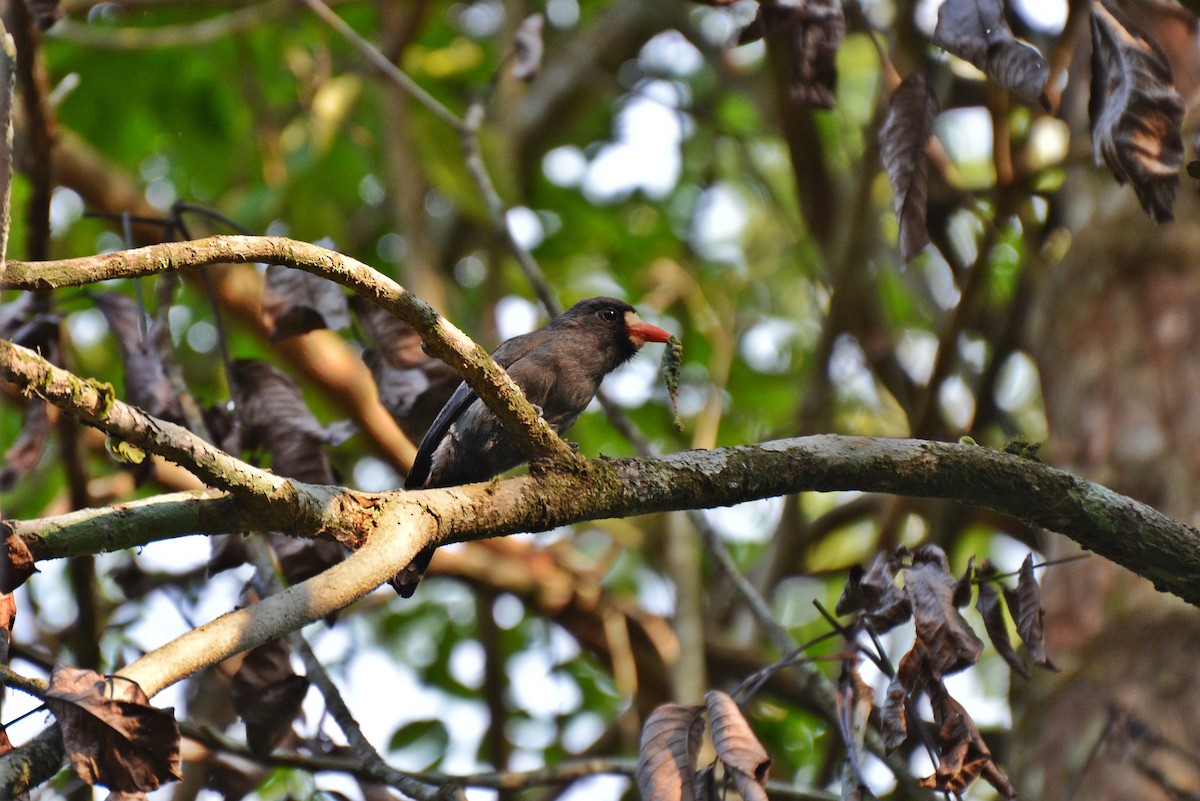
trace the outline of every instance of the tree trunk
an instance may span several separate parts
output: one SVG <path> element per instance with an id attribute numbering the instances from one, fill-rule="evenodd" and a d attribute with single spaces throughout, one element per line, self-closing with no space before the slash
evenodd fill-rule
<path id="1" fill-rule="evenodd" d="M 1200 247 L 1200 196 L 1184 180 L 1173 224 L 1156 227 L 1142 214 L 1129 187 L 1121 188 L 1118 203 L 1111 192 L 1077 192 L 1073 198 L 1107 199 L 1110 205 L 1079 226 L 1067 257 L 1041 280 L 1027 344 L 1039 365 L 1050 433 L 1049 458 L 1056 465 L 1092 478 L 1194 525 L 1200 522 L 1200 333 L 1200 273 L 1195 269 Z M 1194 678 L 1200 659 L 1200 612 L 1098 556 L 1051 569 L 1044 577 L 1046 648 L 1061 672 L 1040 672 L 1030 684 L 1014 678 L 1014 751 L 1008 763 L 1023 797 L 1050 799 L 1169 799 L 1200 791 L 1200 766 L 1191 734 L 1200 718 L 1200 688 Z M 1050 535 L 1044 548 L 1050 557 L 1067 555 L 1079 549 L 1066 539 Z"/>

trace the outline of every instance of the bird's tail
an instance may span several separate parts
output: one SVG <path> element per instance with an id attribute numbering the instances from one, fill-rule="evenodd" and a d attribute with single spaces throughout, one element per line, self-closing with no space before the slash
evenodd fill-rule
<path id="1" fill-rule="evenodd" d="M 431 561 L 435 548 L 428 547 L 417 554 L 410 563 L 388 582 L 402 598 L 408 598 L 413 595 L 421 579 L 425 573 Z"/>

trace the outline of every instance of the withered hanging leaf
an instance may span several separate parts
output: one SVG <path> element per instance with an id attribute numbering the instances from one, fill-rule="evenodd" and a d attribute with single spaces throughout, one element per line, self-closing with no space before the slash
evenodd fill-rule
<path id="1" fill-rule="evenodd" d="M 514 32 L 513 43 L 513 64 L 511 70 L 513 77 L 530 83 L 537 78 L 541 68 L 544 48 L 543 37 L 545 19 L 542 13 L 534 13 L 524 19 Z"/>
<path id="2" fill-rule="evenodd" d="M 709 764 L 696 773 L 694 785 L 695 797 L 694 801 L 714 801 L 720 797 L 716 785 L 715 764 Z"/>
<path id="3" fill-rule="evenodd" d="M 765 789 L 772 760 L 759 741 L 732 697 L 718 690 L 710 690 L 705 696 L 710 721 L 713 744 L 719 758 L 732 776 L 735 786 L 744 801 L 768 801 Z"/>
<path id="4" fill-rule="evenodd" d="M 846 27 L 841 0 L 775 0 L 770 3 L 760 3 L 756 19 L 741 32 L 737 44 L 746 44 L 765 37 L 775 39 L 785 48 L 790 65 L 789 95 L 794 103 L 821 108 L 833 108 L 836 104 L 835 90 L 837 77 L 836 56 L 845 37 Z"/>
<path id="5" fill-rule="evenodd" d="M 921 780 L 919 785 L 941 792 L 961 794 L 981 775 L 1005 798 L 1014 798 L 1017 794 L 1004 773 L 994 764 L 991 754 L 976 725 L 962 706 L 954 700 L 940 682 L 929 689 L 931 703 L 938 728 L 939 764 L 934 774 Z"/>
<path id="6" fill-rule="evenodd" d="M 890 753 L 900 746 L 907 737 L 907 721 L 905 707 L 907 692 L 897 677 L 893 677 L 886 690 L 885 700 L 881 710 L 881 722 L 882 732 L 885 749 Z"/>
<path id="7" fill-rule="evenodd" d="M 326 426 L 321 425 L 309 410 L 295 381 L 267 363 L 254 360 L 237 360 L 232 365 L 232 391 L 243 432 L 249 443 L 261 446 L 273 455 L 272 468 L 277 474 L 313 483 L 335 483 L 332 469 L 320 445 L 324 443 L 335 445 L 346 439 L 348 430 L 345 422 Z"/>
<path id="8" fill-rule="evenodd" d="M 1048 64 L 1037 50 L 1017 40 L 1006 20 L 1001 0 L 946 0 L 940 8 L 933 38 L 935 44 L 971 63 L 998 83 L 1028 103 L 1048 108 L 1043 91 L 1049 72 Z"/>
<path id="9" fill-rule="evenodd" d="M 45 701 L 59 722 L 69 759 L 77 775 L 87 784 L 101 784 L 114 791 L 133 792 L 155 790 L 163 783 L 180 779 L 179 732 L 172 708 L 160 709 L 151 707 L 145 694 L 136 683 L 117 677 L 107 678 L 92 671 L 55 665 Z"/>
<path id="10" fill-rule="evenodd" d="M 346 296 L 340 285 L 323 277 L 301 270 L 270 264 L 266 271 L 261 302 L 262 316 L 272 338 L 276 340 L 299 335 L 323 328 L 339 330 L 349 327 L 350 319 Z"/>
<path id="11" fill-rule="evenodd" d="M 179 399 L 169 378 L 161 355 L 153 345 L 154 336 L 143 337 L 139 322 L 141 312 L 133 299 L 114 291 L 95 295 L 95 300 L 118 344 L 125 372 L 125 393 L 127 402 L 140 407 L 150 414 L 170 422 L 183 423 L 185 419 Z"/>
<path id="12" fill-rule="evenodd" d="M 914 551 L 912 568 L 905 574 L 905 592 L 912 605 L 917 640 L 924 650 L 924 657 L 931 677 L 936 681 L 976 663 L 983 649 L 983 644 L 958 611 L 953 602 L 955 579 L 949 572 L 947 556 L 939 546 L 927 544 Z"/>
<path id="13" fill-rule="evenodd" d="M 378 345 L 378 349 L 367 349 L 362 355 L 377 384 L 381 402 L 411 441 L 418 442 L 461 381 L 460 377 L 448 364 L 429 356 L 423 351 L 420 338 L 414 329 L 375 304 L 355 295 L 350 301 L 351 307 L 367 332 Z"/>
<path id="14" fill-rule="evenodd" d="M 1132 183 L 1143 209 L 1157 222 L 1170 221 L 1184 155 L 1181 131 L 1185 106 L 1175 89 L 1168 61 L 1158 45 L 1133 28 L 1113 9 L 1099 0 L 1093 0 L 1091 19 L 1092 43 L 1092 81 L 1089 107 L 1093 145 L 1098 160 L 1102 157 L 1120 184 Z"/>
<path id="15" fill-rule="evenodd" d="M 918 641 L 901 659 L 895 675 L 887 687 L 884 703 L 881 710 L 881 725 L 885 748 L 889 753 L 899 747 L 907 737 L 907 725 L 906 702 L 908 697 L 919 685 L 923 685 L 931 679 L 928 675 L 921 645 Z"/>
<path id="16" fill-rule="evenodd" d="M 899 250 L 902 261 L 907 263 L 930 243 L 927 226 L 928 190 L 928 161 L 925 150 L 932 133 L 938 110 L 937 100 L 930 88 L 926 71 L 918 70 L 905 78 L 893 95 L 885 121 L 879 132 L 879 147 L 880 157 L 893 191 L 893 203 L 899 226 Z"/>
<path id="17" fill-rule="evenodd" d="M 291 666 L 289 649 L 285 639 L 277 639 L 250 651 L 242 662 L 232 681 L 232 701 L 235 709 L 245 722 L 247 743 L 253 753 L 260 756 L 267 756 L 291 734 L 293 723 L 300 711 L 309 683 L 306 677 L 296 675 Z"/>
<path id="18" fill-rule="evenodd" d="M 862 750 L 869 717 L 874 705 L 874 690 L 862 678 L 856 666 L 847 660 L 839 676 L 836 699 L 839 715 L 845 726 L 845 732 L 848 736 L 847 747 L 857 753 Z"/>
<path id="19" fill-rule="evenodd" d="M 700 747 L 704 726 L 702 707 L 666 704 L 658 707 L 646 720 L 642 730 L 635 779 L 642 801 L 694 801 L 696 757 Z"/>
<path id="20" fill-rule="evenodd" d="M 1030 672 L 1013 647 L 1011 642 L 1001 606 L 999 593 L 992 582 L 984 580 L 980 583 L 975 606 L 983 620 L 986 632 L 996 650 L 1013 671 L 1025 678 L 1030 678 Z M 986 559 L 980 566 L 979 575 L 982 580 L 995 575 L 995 570 Z"/>
<path id="21" fill-rule="evenodd" d="M 911 605 L 906 595 L 894 582 L 898 566 L 897 556 L 882 552 L 876 556 L 869 570 L 865 572 L 857 564 L 850 569 L 845 587 L 835 607 L 836 614 L 845 615 L 859 610 L 868 615 L 868 621 L 877 633 L 883 633 L 908 620 L 911 615 Z"/>
<path id="22" fill-rule="evenodd" d="M 0 664 L 8 664 L 11 641 L 11 634 L 17 611 L 16 600 L 11 592 L 0 596 Z M 0 727 L 0 733 L 3 733 L 3 727 Z"/>
<path id="23" fill-rule="evenodd" d="M 952 601 L 956 607 L 961 607 L 967 605 L 970 601 L 975 573 L 974 556 L 970 556 L 968 564 L 962 575 L 955 584 Z"/>
<path id="24" fill-rule="evenodd" d="M 1019 572 L 1016 599 L 1019 606 L 1010 610 L 1017 627 L 1018 634 L 1029 649 L 1031 658 L 1034 663 L 1056 671 L 1055 665 L 1046 657 L 1044 642 L 1044 617 L 1045 613 L 1040 601 L 1040 587 L 1033 570 L 1033 555 L 1029 554 L 1023 562 Z"/>
<path id="25" fill-rule="evenodd" d="M 34 558 L 25 542 L 5 523 L 0 520 L 0 528 L 3 532 L 4 540 L 4 553 L 0 562 L 0 593 L 11 593 L 37 571 Z M 3 625 L 3 619 L 0 615 L 0 625 Z"/>
<path id="26" fill-rule="evenodd" d="M 25 400 L 25 417 L 19 434 L 16 440 L 4 455 L 4 465 L 0 469 L 0 492 L 5 492 L 12 489 L 20 479 L 37 467 L 45 450 L 50 431 L 50 426 L 46 402 L 37 397 L 30 397 Z"/>

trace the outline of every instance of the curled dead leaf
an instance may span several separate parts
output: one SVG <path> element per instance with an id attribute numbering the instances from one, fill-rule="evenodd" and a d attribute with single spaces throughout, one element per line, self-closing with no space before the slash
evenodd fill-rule
<path id="1" fill-rule="evenodd" d="M 4 522 L 0 521 L 0 531 L 3 531 L 4 541 L 4 551 L 0 563 L 0 593 L 11 593 L 37 571 L 34 558 L 25 542 Z"/>
<path id="2" fill-rule="evenodd" d="M 153 337 L 148 333 L 144 336 L 140 320 L 142 313 L 134 299 L 116 292 L 104 292 L 95 296 L 96 305 L 104 316 L 118 345 L 124 367 L 126 400 L 158 418 L 182 424 L 185 419 L 180 401 L 168 376 L 162 355 L 155 346 Z"/>
<path id="3" fill-rule="evenodd" d="M 1023 562 L 1019 571 L 1017 592 L 1018 608 L 1010 610 L 1016 623 L 1018 634 L 1029 650 L 1032 662 L 1052 670 L 1056 669 L 1045 653 L 1044 634 L 1044 620 L 1045 612 L 1040 603 L 1040 586 L 1034 573 L 1033 562 L 1033 555 L 1029 554 Z"/>
<path id="4" fill-rule="evenodd" d="M 905 575 L 905 593 L 912 604 L 917 643 L 923 648 L 925 661 L 932 679 L 938 682 L 943 676 L 957 672 L 976 663 L 983 650 L 983 643 L 960 614 L 954 603 L 955 578 L 949 572 L 948 561 L 944 551 L 936 545 L 925 545 L 914 552 L 912 566 Z"/>
<path id="5" fill-rule="evenodd" d="M 1016 792 L 1004 773 L 993 762 L 991 753 L 974 722 L 964 708 L 954 699 L 940 682 L 930 688 L 931 703 L 938 728 L 936 736 L 939 748 L 939 764 L 934 774 L 921 780 L 919 785 L 941 792 L 961 794 L 981 775 L 1005 798 L 1015 798 Z"/>
<path id="6" fill-rule="evenodd" d="M 700 747 L 704 726 L 702 707 L 667 704 L 655 709 L 643 726 L 635 775 L 638 789 L 643 801 L 694 801 L 695 791 L 696 756 Z"/>
<path id="7" fill-rule="evenodd" d="M 716 690 L 706 692 L 705 698 L 710 721 L 713 743 L 718 756 L 732 777 L 739 793 L 745 801 L 767 801 L 765 789 L 772 760 L 759 741 L 733 698 L 726 693 Z"/>
<path id="8" fill-rule="evenodd" d="M 297 269 L 271 264 L 266 270 L 261 305 L 263 319 L 274 340 L 296 336 L 323 328 L 339 330 L 349 327 L 350 317 L 346 297 L 340 285 L 323 277 Z"/>
<path id="9" fill-rule="evenodd" d="M 44 700 L 59 722 L 69 760 L 77 775 L 87 784 L 101 784 L 117 792 L 138 792 L 155 790 L 163 783 L 180 779 L 179 730 L 171 708 L 161 709 L 150 706 L 145 694 L 136 683 L 117 677 L 105 677 L 92 671 L 56 665 Z"/>
<path id="10" fill-rule="evenodd" d="M 1049 65 L 1036 49 L 1016 39 L 1005 18 L 1002 0 L 946 0 L 939 9 L 933 40 L 935 44 L 971 63 L 998 83 L 1030 104 L 1047 107 L 1043 92 L 1049 73 Z"/>
<path id="11" fill-rule="evenodd" d="M 1030 678 L 1029 670 L 1014 649 L 1011 642 L 1000 602 L 1000 595 L 994 584 L 989 581 L 980 582 L 975 606 L 982 618 L 989 638 L 999 654 L 1013 671 L 1025 678 Z M 981 578 L 986 575 L 981 565 L 980 574 Z M 995 573 L 988 565 L 989 573 Z"/>
<path id="12" fill-rule="evenodd" d="M 337 423 L 326 426 L 319 423 L 305 404 L 299 386 L 295 381 L 267 363 L 254 360 L 237 360 L 231 367 L 232 391 L 247 444 L 261 446 L 272 454 L 272 469 L 280 475 L 313 483 L 333 484 L 335 479 L 328 460 L 320 446 L 324 444 L 339 444 L 349 435 L 346 423 Z"/>
<path id="13" fill-rule="evenodd" d="M 867 615 L 868 622 L 877 633 L 883 633 L 908 620 L 911 616 L 911 603 L 903 591 L 894 581 L 899 567 L 898 554 L 880 552 L 867 571 L 856 565 L 850 569 L 845 587 L 835 607 L 836 613 L 840 615 L 862 612 Z"/>
<path id="14" fill-rule="evenodd" d="M 1092 45 L 1092 82 L 1089 107 L 1093 145 L 1098 160 L 1103 159 L 1120 183 L 1131 182 L 1145 211 L 1155 222 L 1170 221 L 1184 155 L 1181 131 L 1185 108 L 1175 88 L 1168 60 L 1157 44 L 1132 27 L 1116 10 L 1100 0 L 1093 0 L 1091 17 Z"/>
<path id="15" fill-rule="evenodd" d="M 378 346 L 364 350 L 363 359 L 375 379 L 381 402 L 410 440 L 418 443 L 462 379 L 448 364 L 429 356 L 423 351 L 420 337 L 415 330 L 377 305 L 356 296 L 350 299 L 351 307 L 365 330 Z"/>
<path id="16" fill-rule="evenodd" d="M 905 78 L 892 96 L 885 121 L 879 132 L 879 147 L 880 157 L 893 191 L 893 203 L 899 227 L 899 248 L 901 260 L 906 263 L 922 251 L 930 242 L 927 227 L 928 189 L 928 161 L 925 148 L 933 132 L 933 127 L 938 111 L 937 100 L 930 87 L 926 70 L 918 70 Z"/>

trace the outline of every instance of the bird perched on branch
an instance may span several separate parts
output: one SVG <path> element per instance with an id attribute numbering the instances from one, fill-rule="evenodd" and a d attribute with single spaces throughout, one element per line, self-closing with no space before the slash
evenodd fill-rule
<path id="1" fill-rule="evenodd" d="M 593 398 L 603 378 L 635 355 L 645 342 L 668 342 L 670 333 L 642 321 L 630 304 L 614 298 L 600 297 L 580 301 L 538 330 L 506 340 L 492 354 L 549 424 L 560 435 L 572 426 Z M 484 481 L 529 459 L 497 417 L 465 382 L 460 384 L 424 436 L 405 484 L 406 490 L 444 487 Z M 411 597 L 432 556 L 434 548 L 427 548 L 390 582 L 402 597 Z"/>

